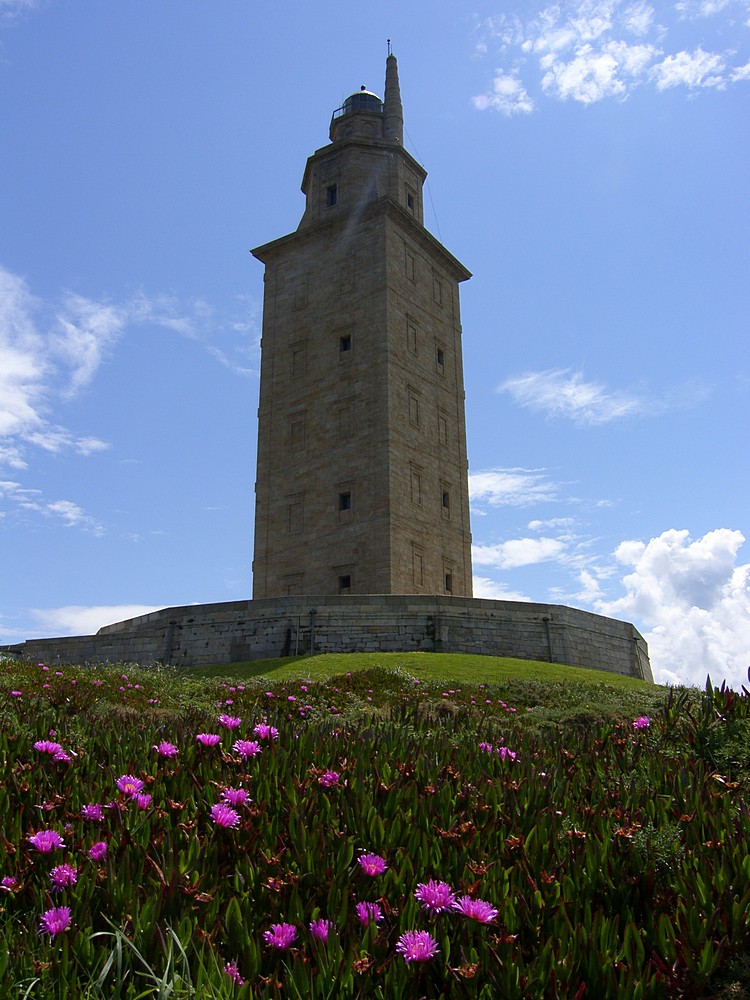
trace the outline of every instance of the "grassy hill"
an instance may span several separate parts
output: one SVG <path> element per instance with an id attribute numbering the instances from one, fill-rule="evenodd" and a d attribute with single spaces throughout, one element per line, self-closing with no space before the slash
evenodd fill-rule
<path id="1" fill-rule="evenodd" d="M 13 997 L 342 997 L 715 997 L 740 999 L 750 995 L 750 717 L 747 695 L 721 689 L 667 689 L 595 671 L 498 658 L 419 653 L 310 657 L 193 669 L 82 668 L 6 663 L 0 669 L 0 976 Z"/>

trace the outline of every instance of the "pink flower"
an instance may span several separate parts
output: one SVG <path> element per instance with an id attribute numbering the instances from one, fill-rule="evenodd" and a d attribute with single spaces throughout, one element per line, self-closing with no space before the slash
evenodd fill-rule
<path id="1" fill-rule="evenodd" d="M 257 741 L 237 740 L 233 746 L 234 751 L 243 758 L 254 757 L 261 753 L 260 743 Z"/>
<path id="2" fill-rule="evenodd" d="M 107 841 L 99 841 L 92 845 L 87 852 L 90 859 L 94 861 L 100 861 L 107 855 Z"/>
<path id="3" fill-rule="evenodd" d="M 264 721 L 255 725 L 254 732 L 260 739 L 273 741 L 278 740 L 279 734 L 278 729 L 275 727 L 267 724 L 264 719 Z"/>
<path id="4" fill-rule="evenodd" d="M 297 934 L 297 930 L 294 925 L 287 923 L 282 923 L 278 924 L 272 924 L 271 930 L 263 932 L 264 941 L 272 948 L 280 950 L 286 950 L 292 946 Z"/>
<path id="5" fill-rule="evenodd" d="M 459 911 L 467 917 L 484 924 L 488 924 L 492 922 L 498 914 L 498 911 L 488 902 L 478 899 L 472 899 L 469 895 L 464 895 L 456 900 L 453 904 L 453 909 Z"/>
<path id="6" fill-rule="evenodd" d="M 144 782 L 140 779 L 131 775 L 124 775 L 117 779 L 116 784 L 117 788 L 123 793 L 131 796 L 141 792 L 144 787 Z"/>
<path id="7" fill-rule="evenodd" d="M 361 925 L 367 926 L 371 920 L 377 924 L 383 920 L 383 914 L 378 903 L 364 902 L 358 902 L 355 907 L 358 920 Z"/>
<path id="8" fill-rule="evenodd" d="M 340 777 L 340 773 L 327 769 L 318 778 L 318 783 L 324 787 L 332 787 L 338 784 Z"/>
<path id="9" fill-rule="evenodd" d="M 154 745 L 152 749 L 156 750 L 159 756 L 170 759 L 176 757 L 179 753 L 177 746 L 170 742 L 166 741 L 161 741 L 158 745 Z"/>
<path id="10" fill-rule="evenodd" d="M 421 903 L 422 907 L 432 913 L 437 914 L 450 910 L 456 901 L 455 895 L 450 885 L 441 881 L 431 880 L 423 884 L 418 884 L 415 894 L 416 899 Z"/>
<path id="11" fill-rule="evenodd" d="M 136 803 L 137 807 L 144 810 L 149 808 L 151 806 L 152 798 L 150 794 L 139 792 L 130 797 Z"/>
<path id="12" fill-rule="evenodd" d="M 327 941 L 332 925 L 331 921 L 326 919 L 317 919 L 310 922 L 309 926 L 310 934 L 316 939 L 325 944 Z"/>
<path id="13" fill-rule="evenodd" d="M 51 740 L 39 740 L 34 743 L 34 748 L 38 751 L 44 753 L 48 753 L 54 756 L 55 755 L 62 752 L 63 750 L 62 746 L 58 743 Z"/>
<path id="14" fill-rule="evenodd" d="M 216 746 L 220 741 L 220 737 L 218 734 L 206 733 L 201 733 L 196 735 L 196 740 L 204 746 Z"/>
<path id="15" fill-rule="evenodd" d="M 88 804 L 83 806 L 81 810 L 81 815 L 84 819 L 92 821 L 101 821 L 103 818 L 103 810 L 100 804 L 95 803 L 93 804 Z"/>
<path id="16" fill-rule="evenodd" d="M 61 889 L 76 884 L 78 872 L 76 868 L 67 864 L 62 864 L 51 869 L 50 874 L 50 878 L 53 884 L 53 890 Z"/>
<path id="17" fill-rule="evenodd" d="M 239 788 L 227 787 L 222 791 L 221 796 L 222 800 L 232 806 L 241 806 L 251 801 L 248 791 L 243 788 Z"/>
<path id="18" fill-rule="evenodd" d="M 4 876 L 0 882 L 0 888 L 1 888 L 7 891 L 13 891 L 16 886 L 18 881 L 15 876 Z"/>
<path id="19" fill-rule="evenodd" d="M 438 953 L 439 949 L 436 941 L 429 932 L 409 930 L 405 932 L 400 936 L 396 945 L 396 951 L 403 955 L 406 962 L 427 962 Z"/>
<path id="20" fill-rule="evenodd" d="M 218 719 L 219 723 L 231 730 L 239 727 L 241 723 L 241 718 L 232 716 L 225 714 L 221 714 Z"/>
<path id="21" fill-rule="evenodd" d="M 370 853 L 363 853 L 357 860 L 362 870 L 366 875 L 374 877 L 383 873 L 388 867 L 386 861 L 380 856 Z"/>
<path id="22" fill-rule="evenodd" d="M 632 724 L 633 728 L 638 730 L 648 728 L 651 723 L 649 717 L 644 715 L 635 719 Z"/>
<path id="23" fill-rule="evenodd" d="M 233 961 L 234 962 L 227 962 L 224 967 L 224 973 L 238 986 L 244 985 L 244 980 L 239 972 L 237 962 Z"/>
<path id="24" fill-rule="evenodd" d="M 499 746 L 496 751 L 502 760 L 515 760 L 517 756 L 516 752 L 510 750 L 504 746 Z"/>
<path id="25" fill-rule="evenodd" d="M 71 911 L 69 907 L 63 906 L 61 907 L 53 907 L 46 911 L 40 915 L 40 921 L 39 934 L 46 933 L 53 937 L 63 932 L 69 928 L 71 921 Z"/>
<path id="26" fill-rule="evenodd" d="M 56 849 L 60 849 L 66 847 L 60 834 L 52 830 L 43 830 L 29 837 L 29 842 L 35 849 L 41 853 L 48 853 Z"/>
<path id="27" fill-rule="evenodd" d="M 241 820 L 238 812 L 225 803 L 221 802 L 212 806 L 211 811 L 212 818 L 215 825 L 225 828 L 232 828 L 237 826 Z"/>

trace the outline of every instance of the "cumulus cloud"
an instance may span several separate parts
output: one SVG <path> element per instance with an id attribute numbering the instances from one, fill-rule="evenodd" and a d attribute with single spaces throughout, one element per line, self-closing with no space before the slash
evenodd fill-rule
<path id="1" fill-rule="evenodd" d="M 475 109 L 492 109 L 506 115 L 533 111 L 538 105 L 534 92 L 535 86 L 545 97 L 591 104 L 611 98 L 624 100 L 639 86 L 653 86 L 658 91 L 680 86 L 693 93 L 703 88 L 723 89 L 748 77 L 737 48 L 723 49 L 725 36 L 734 24 L 731 0 L 685 0 L 670 11 L 660 10 L 658 22 L 655 8 L 645 0 L 565 0 L 544 6 L 525 18 L 513 13 L 502 13 L 479 22 L 477 52 L 481 57 L 496 51 L 504 64 L 494 71 L 488 90 L 471 98 Z M 703 26 L 694 48 L 684 48 L 686 23 L 700 19 Z M 707 23 L 715 29 L 717 50 L 704 49 Z M 670 45 L 673 35 L 680 38 L 680 45 Z"/>
<path id="2" fill-rule="evenodd" d="M 48 636 L 89 635 L 94 634 L 104 626 L 155 612 L 170 605 L 157 605 L 126 604 L 106 606 L 79 606 L 75 605 L 49 609 L 34 609 L 32 613 L 39 626 L 39 636 L 44 637 Z"/>
<path id="3" fill-rule="evenodd" d="M 708 673 L 716 683 L 724 677 L 735 688 L 748 684 L 748 667 L 750 663 L 750 564 L 737 564 L 738 555 L 745 539 L 740 531 L 721 528 L 693 541 L 687 530 L 671 529 L 648 541 L 625 541 L 614 551 L 618 564 L 631 569 L 622 579 L 626 594 L 613 601 L 598 600 L 595 605 L 597 612 L 632 621 L 641 628 L 648 643 L 655 680 L 661 683 L 683 683 L 703 685 Z"/>

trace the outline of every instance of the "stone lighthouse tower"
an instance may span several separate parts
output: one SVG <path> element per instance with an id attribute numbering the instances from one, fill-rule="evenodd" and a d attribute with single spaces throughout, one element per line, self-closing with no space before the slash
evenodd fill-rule
<path id="1" fill-rule="evenodd" d="M 333 112 L 328 142 L 308 159 L 302 183 L 307 205 L 297 231 L 252 250 L 265 267 L 256 494 L 253 598 L 300 595 L 425 594 L 471 597 L 472 588 L 459 284 L 471 275 L 423 226 L 423 188 L 426 172 L 403 147 L 403 118 L 396 57 L 387 57 L 384 101 L 362 87 Z"/>

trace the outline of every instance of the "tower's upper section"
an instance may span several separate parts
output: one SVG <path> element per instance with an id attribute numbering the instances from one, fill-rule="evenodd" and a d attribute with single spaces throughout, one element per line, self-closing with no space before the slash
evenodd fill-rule
<path id="1" fill-rule="evenodd" d="M 308 160 L 302 185 L 306 198 L 306 207 L 299 229 L 336 219 L 355 211 L 359 213 L 369 204 L 381 198 L 389 198 L 403 207 L 419 224 L 423 225 L 422 188 L 427 172 L 403 149 L 403 114 L 396 57 L 392 53 L 387 56 L 384 101 L 364 87 L 350 95 L 333 114 L 329 129 L 330 144 L 318 150 Z"/>

